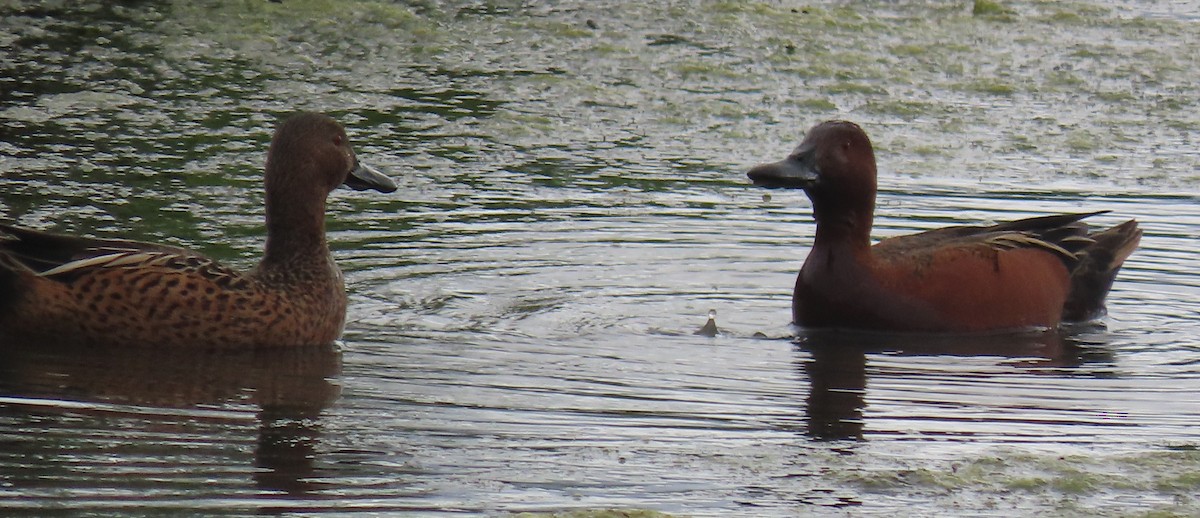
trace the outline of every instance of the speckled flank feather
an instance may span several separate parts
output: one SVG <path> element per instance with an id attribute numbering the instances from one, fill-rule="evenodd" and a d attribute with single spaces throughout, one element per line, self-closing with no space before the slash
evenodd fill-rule
<path id="1" fill-rule="evenodd" d="M 289 118 L 276 132 L 267 163 L 267 250 L 263 261 L 250 272 L 237 272 L 195 252 L 158 244 L 66 236 L 0 224 L 0 344 L 54 342 L 118 347 L 127 346 L 214 348 L 290 347 L 327 345 L 342 333 L 347 300 L 342 274 L 331 258 L 324 236 L 325 195 L 342 183 L 391 193 L 396 186 L 382 174 L 359 165 L 339 124 L 326 116 L 308 113 Z"/>
<path id="2" fill-rule="evenodd" d="M 62 318 L 57 325 L 43 333 L 54 337 L 68 336 L 89 337 L 82 341 L 118 344 L 140 344 L 176 347 L 285 347 L 328 344 L 340 335 L 346 300 L 341 275 L 330 262 L 326 271 L 296 271 L 286 279 L 265 280 L 244 276 L 205 258 L 158 253 L 131 252 L 105 255 L 64 265 L 33 277 L 32 299 L 19 310 L 17 317 L 40 320 L 51 314 Z"/>

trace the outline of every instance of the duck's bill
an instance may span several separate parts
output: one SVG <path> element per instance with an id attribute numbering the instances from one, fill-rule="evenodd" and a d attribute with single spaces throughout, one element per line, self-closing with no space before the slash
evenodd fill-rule
<path id="1" fill-rule="evenodd" d="M 769 188 L 797 188 L 802 189 L 814 185 L 818 179 L 818 175 L 810 168 L 800 161 L 791 159 L 786 159 L 779 162 L 759 165 L 750 170 L 747 174 L 754 185 Z"/>
<path id="2" fill-rule="evenodd" d="M 343 184 L 355 190 L 366 190 L 370 189 L 386 193 L 397 191 L 397 186 L 393 180 L 383 173 L 376 169 L 366 165 L 356 160 L 355 166 L 351 171 Z"/>

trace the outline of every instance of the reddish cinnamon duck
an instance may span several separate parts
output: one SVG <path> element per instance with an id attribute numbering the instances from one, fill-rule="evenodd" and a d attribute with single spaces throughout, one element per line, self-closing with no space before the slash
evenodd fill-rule
<path id="1" fill-rule="evenodd" d="M 265 177 L 267 238 L 264 257 L 254 270 L 238 272 L 198 253 L 176 247 L 132 241 L 98 239 L 49 233 L 0 224 L 0 348 L 15 343 L 64 343 L 116 347 L 127 346 L 209 348 L 293 347 L 327 345 L 341 335 L 347 302 L 342 274 L 330 255 L 325 236 L 326 196 L 340 185 L 389 193 L 397 189 L 392 179 L 358 162 L 342 127 L 329 116 L 305 112 L 288 118 L 275 132 L 268 154 Z"/>
<path id="2" fill-rule="evenodd" d="M 1056 327 L 1062 322 L 1091 320 L 1105 314 L 1104 301 L 1120 268 L 1139 243 L 1141 232 L 1135 219 L 1093 234 L 1082 220 L 1102 212 L 1044 216 L 988 226 L 956 226 L 886 239 L 872 246 L 870 240 L 876 193 L 876 164 L 871 143 L 861 127 L 846 121 L 829 121 L 813 127 L 802 142 L 784 161 L 756 166 L 747 174 L 755 185 L 773 188 L 802 188 L 812 201 L 816 228 L 815 242 L 797 278 L 793 299 L 793 322 L 804 327 L 927 332 L 967 332 Z"/>

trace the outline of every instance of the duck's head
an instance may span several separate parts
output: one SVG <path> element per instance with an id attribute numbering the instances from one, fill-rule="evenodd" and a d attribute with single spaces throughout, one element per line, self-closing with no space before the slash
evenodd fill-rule
<path id="1" fill-rule="evenodd" d="M 876 165 L 871 142 L 863 130 L 855 123 L 844 121 L 827 121 L 811 128 L 804 139 L 787 158 L 781 161 L 757 166 L 746 173 L 755 185 L 770 188 L 803 188 L 813 203 L 819 219 L 824 210 L 873 208 L 876 191 Z"/>
<path id="2" fill-rule="evenodd" d="M 398 187 L 390 178 L 377 170 L 359 162 L 341 125 L 327 115 L 309 112 L 302 112 L 287 118 L 276 130 L 268 153 L 266 179 L 268 192 L 294 192 L 302 189 L 296 184 L 319 185 L 325 195 L 339 186 L 345 185 L 356 190 L 371 189 L 386 193 L 395 191 Z"/>

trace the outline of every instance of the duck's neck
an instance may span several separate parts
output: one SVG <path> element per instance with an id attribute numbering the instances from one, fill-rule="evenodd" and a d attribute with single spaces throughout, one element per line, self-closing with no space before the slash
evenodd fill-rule
<path id="1" fill-rule="evenodd" d="M 266 200 L 266 215 L 267 237 L 264 256 L 262 263 L 264 267 L 287 267 L 292 268 L 309 263 L 327 264 L 329 252 L 325 231 L 325 193 L 313 193 L 307 198 L 290 193 L 293 196 L 283 196 L 273 189 L 269 189 Z"/>
<path id="2" fill-rule="evenodd" d="M 868 200 L 863 200 L 856 203 L 846 203 L 842 199 L 832 204 L 817 197 L 813 197 L 814 215 L 816 222 L 816 232 L 814 247 L 828 248 L 835 246 L 839 248 L 847 247 L 858 252 L 870 249 L 870 235 L 872 226 L 874 205 L 873 196 Z"/>

